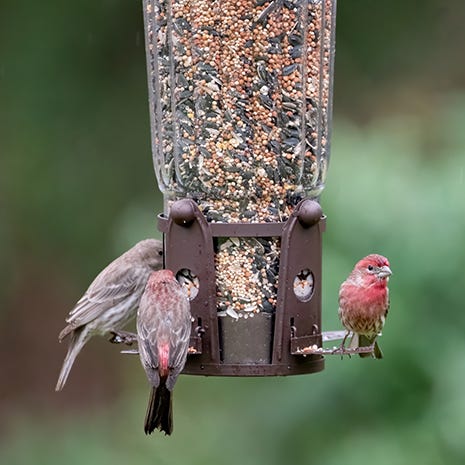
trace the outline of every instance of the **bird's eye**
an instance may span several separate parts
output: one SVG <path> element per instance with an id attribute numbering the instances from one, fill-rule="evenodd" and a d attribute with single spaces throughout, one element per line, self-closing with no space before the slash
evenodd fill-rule
<path id="1" fill-rule="evenodd" d="M 160 257 L 161 256 L 163 255 L 163 251 L 160 250 L 158 253 Z"/>
<path id="2" fill-rule="evenodd" d="M 374 267 L 372 265 L 368 265 L 367 269 L 370 271 L 372 271 Z"/>

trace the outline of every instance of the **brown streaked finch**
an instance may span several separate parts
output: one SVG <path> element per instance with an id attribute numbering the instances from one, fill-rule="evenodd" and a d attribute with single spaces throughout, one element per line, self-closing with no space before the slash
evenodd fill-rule
<path id="1" fill-rule="evenodd" d="M 353 334 L 349 348 L 364 347 L 373 347 L 373 357 L 378 359 L 383 357 L 382 353 L 376 340 L 384 325 L 389 307 L 389 299 L 388 280 L 392 273 L 389 262 L 386 257 L 376 254 L 371 254 L 362 259 L 357 263 L 347 279 L 341 285 L 339 295 L 339 317 L 347 332 L 341 345 L 343 351 L 346 338 L 349 334 Z M 371 353 L 360 353 L 360 357 L 371 357 Z"/>
<path id="2" fill-rule="evenodd" d="M 146 415 L 144 429 L 146 435 L 151 433 L 157 428 L 169 436 L 173 429 L 172 398 L 172 392 L 176 381 L 186 362 L 189 345 L 191 326 L 191 320 L 190 305 L 185 291 L 169 269 L 151 273 L 137 312 L 137 329 L 139 352 L 141 362 L 152 388 Z"/>
<path id="3" fill-rule="evenodd" d="M 71 311 L 66 321 L 68 325 L 60 332 L 59 339 L 60 343 L 66 336 L 71 335 L 69 347 L 55 388 L 57 392 L 63 388 L 76 357 L 84 346 L 92 336 L 97 335 L 107 336 L 113 331 L 117 331 L 124 327 L 129 321 L 135 317 L 138 305 L 151 271 L 161 269 L 163 265 L 163 247 L 161 241 L 154 239 L 146 239 L 138 243 L 112 262 L 96 277 L 82 297 Z"/>

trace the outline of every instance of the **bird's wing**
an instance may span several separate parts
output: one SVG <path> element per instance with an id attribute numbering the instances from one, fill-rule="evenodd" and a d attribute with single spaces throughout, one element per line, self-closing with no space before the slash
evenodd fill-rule
<path id="1" fill-rule="evenodd" d="M 386 288 L 386 292 L 387 294 L 386 299 L 387 303 L 386 307 L 385 316 L 386 317 L 389 311 L 390 305 L 390 301 L 389 288 Z"/>
<path id="2" fill-rule="evenodd" d="M 141 298 L 136 322 L 139 345 L 141 352 L 141 358 L 145 367 L 158 368 L 158 357 L 157 346 L 158 332 L 161 326 L 160 313 L 158 310 L 160 303 L 158 300 L 153 300 L 151 295 L 144 293 Z"/>
<path id="3" fill-rule="evenodd" d="M 153 312 L 153 305 L 158 306 L 158 301 L 151 305 L 147 299 L 151 297 L 143 293 L 139 307 L 139 313 L 143 308 L 148 312 L 142 319 L 138 313 L 137 323 L 138 345 L 140 358 L 150 384 L 156 388 L 159 384 L 158 362 L 157 339 L 157 332 L 159 328 L 158 317 L 160 313 Z"/>
<path id="4" fill-rule="evenodd" d="M 188 300 L 182 302 L 183 310 L 180 314 L 180 317 L 178 321 L 173 322 L 170 340 L 171 351 L 170 360 L 170 366 L 176 371 L 178 368 L 180 372 L 184 366 L 186 359 L 189 346 L 191 327 L 191 319 Z"/>
<path id="5" fill-rule="evenodd" d="M 88 323 L 98 317 L 107 310 L 117 305 L 135 293 L 138 288 L 141 288 L 138 270 L 134 268 L 126 268 L 124 273 L 113 274 L 112 279 L 107 282 L 105 278 L 110 276 L 107 272 L 106 276 L 101 273 L 94 281 L 89 288 L 70 313 L 66 321 L 74 328 Z"/>
<path id="6" fill-rule="evenodd" d="M 156 369 L 158 366 L 158 354 L 156 348 L 153 344 L 150 339 L 144 339 L 139 334 L 139 349 L 141 353 L 141 357 L 143 360 L 143 364 L 146 369 Z"/>
<path id="7" fill-rule="evenodd" d="M 159 373 L 157 368 L 158 366 L 158 355 L 156 349 L 155 350 L 150 341 L 139 337 L 139 346 L 140 358 L 148 379 L 151 385 L 158 388 L 159 382 Z"/>

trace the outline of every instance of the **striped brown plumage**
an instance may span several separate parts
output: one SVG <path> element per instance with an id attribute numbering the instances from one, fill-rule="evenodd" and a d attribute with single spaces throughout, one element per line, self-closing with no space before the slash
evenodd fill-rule
<path id="1" fill-rule="evenodd" d="M 152 271 L 161 269 L 163 264 L 163 250 L 162 243 L 155 239 L 146 239 L 138 243 L 112 262 L 96 277 L 80 300 L 76 304 L 66 320 L 68 324 L 59 334 L 60 341 L 69 335 L 71 336 L 68 350 L 56 386 L 56 391 L 61 390 L 65 384 L 76 357 L 84 346 L 92 336 L 97 335 L 107 336 L 111 331 L 121 330 L 136 314 L 137 308 L 148 278 Z"/>

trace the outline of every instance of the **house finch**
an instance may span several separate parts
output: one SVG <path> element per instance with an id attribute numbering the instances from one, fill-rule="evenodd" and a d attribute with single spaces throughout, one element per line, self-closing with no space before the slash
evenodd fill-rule
<path id="1" fill-rule="evenodd" d="M 169 436 L 173 430 L 172 409 L 172 392 L 177 378 L 184 367 L 188 351 L 191 327 L 190 305 L 186 294 L 169 269 L 151 273 L 145 291 L 141 299 L 137 317 L 137 330 L 140 359 L 152 388 L 147 411 L 144 428 L 146 435 L 151 433 L 157 428 Z"/>
<path id="2" fill-rule="evenodd" d="M 351 331 L 353 335 L 349 348 L 373 346 L 374 358 L 382 358 L 382 353 L 376 341 L 377 336 L 384 326 L 385 320 L 389 307 L 389 291 L 387 286 L 389 277 L 392 273 L 387 259 L 381 255 L 371 254 L 359 261 L 347 279 L 341 284 L 339 295 L 339 317 L 344 327 L 348 331 L 341 345 L 343 350 L 345 340 Z M 370 353 L 360 353 L 360 357 L 370 357 Z"/>
<path id="3" fill-rule="evenodd" d="M 116 331 L 122 328 L 134 317 L 148 278 L 152 271 L 162 268 L 163 247 L 160 241 L 153 239 L 146 239 L 137 244 L 111 263 L 96 277 L 83 296 L 77 303 L 66 320 L 68 324 L 59 335 L 60 341 L 71 333 L 69 348 L 62 367 L 56 387 L 56 392 L 63 388 L 75 359 L 78 354 L 87 341 L 94 335 L 107 335 L 112 331 Z"/>

